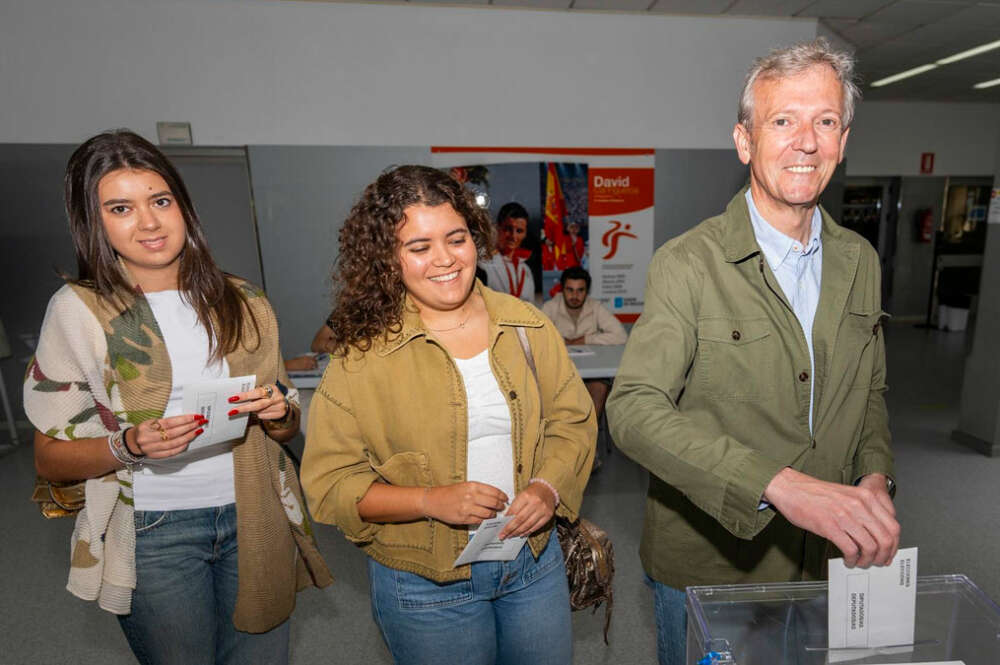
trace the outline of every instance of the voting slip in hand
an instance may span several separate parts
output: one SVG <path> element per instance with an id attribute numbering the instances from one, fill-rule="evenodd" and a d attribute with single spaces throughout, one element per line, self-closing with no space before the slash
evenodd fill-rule
<path id="1" fill-rule="evenodd" d="M 512 536 L 502 540 L 497 537 L 504 526 L 511 520 L 514 516 L 499 516 L 495 518 L 484 520 L 477 528 L 475 534 L 453 565 L 457 566 L 480 561 L 509 561 L 516 558 L 525 542 L 527 537 L 518 537 Z"/>
<path id="2" fill-rule="evenodd" d="M 859 658 L 858 650 L 878 648 L 881 653 L 891 653 L 885 647 L 898 647 L 898 652 L 912 651 L 914 641 L 917 569 L 917 548 L 900 549 L 888 566 L 872 566 L 866 569 L 846 567 L 842 558 L 829 560 L 828 607 L 829 663 Z"/>
<path id="3" fill-rule="evenodd" d="M 186 384 L 183 389 L 182 406 L 183 413 L 201 415 L 208 420 L 204 433 L 195 438 L 189 446 L 188 451 L 214 444 L 242 438 L 246 430 L 249 417 L 248 413 L 241 413 L 236 416 L 226 416 L 232 405 L 228 401 L 230 396 L 253 389 L 256 385 L 256 375 L 226 378 Z"/>

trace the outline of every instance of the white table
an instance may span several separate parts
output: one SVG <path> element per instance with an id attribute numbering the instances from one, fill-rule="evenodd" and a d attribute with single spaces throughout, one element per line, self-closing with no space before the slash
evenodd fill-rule
<path id="1" fill-rule="evenodd" d="M 288 372 L 289 378 L 298 390 L 314 389 L 318 387 L 324 371 L 329 361 L 329 357 L 327 356 L 321 360 L 316 368 L 311 370 L 291 371 Z"/>
<path id="2" fill-rule="evenodd" d="M 582 379 L 612 378 L 616 375 L 626 345 L 583 345 L 581 346 L 569 346 L 570 356 L 577 368 Z"/>

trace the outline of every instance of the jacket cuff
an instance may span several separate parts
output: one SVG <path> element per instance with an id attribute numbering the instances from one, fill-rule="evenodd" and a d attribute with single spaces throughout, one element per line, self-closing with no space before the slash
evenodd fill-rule
<path id="1" fill-rule="evenodd" d="M 752 539 L 769 523 L 776 513 L 773 509 L 759 510 L 765 490 L 772 479 L 787 465 L 769 458 L 755 450 L 750 450 L 727 484 L 724 494 L 719 522 L 735 536 L 745 539 Z"/>
<path id="2" fill-rule="evenodd" d="M 893 471 L 893 462 L 889 457 L 880 453 L 869 453 L 861 456 L 854 462 L 852 476 L 850 483 L 855 484 L 864 476 L 874 473 L 880 473 L 884 475 L 895 483 L 896 481 Z"/>
<path id="3" fill-rule="evenodd" d="M 366 543 L 372 541 L 376 532 L 380 529 L 382 525 L 365 521 L 360 517 L 357 506 L 372 484 L 379 478 L 375 472 L 356 474 L 344 479 L 338 485 L 337 491 L 340 496 L 334 499 L 334 504 L 338 506 L 335 516 L 335 523 L 344 534 L 347 539 L 355 543 Z"/>

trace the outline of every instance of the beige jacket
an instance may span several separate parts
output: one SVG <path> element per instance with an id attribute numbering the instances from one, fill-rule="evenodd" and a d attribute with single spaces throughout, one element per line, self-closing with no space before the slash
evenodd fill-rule
<path id="1" fill-rule="evenodd" d="M 585 344 L 608 345 L 617 345 L 626 344 L 627 334 L 623 326 L 615 316 L 599 302 L 587 296 L 576 321 L 572 317 L 562 294 L 558 294 L 556 297 L 544 303 L 541 309 L 552 321 L 563 338 L 572 339 L 583 336 Z"/>
<path id="2" fill-rule="evenodd" d="M 400 334 L 378 342 L 366 353 L 353 352 L 346 360 L 332 360 L 310 404 L 307 437 L 301 472 L 307 501 L 316 520 L 337 525 L 348 539 L 360 545 L 369 556 L 386 566 L 415 573 L 439 582 L 470 578 L 470 567 L 452 565 L 469 541 L 468 529 L 428 520 L 384 525 L 362 521 L 356 506 L 374 481 L 403 486 L 433 487 L 466 481 L 468 412 L 462 377 L 448 351 L 428 332 L 408 302 Z M 592 403 L 557 331 L 534 306 L 476 284 L 489 312 L 489 358 L 493 372 L 510 408 L 516 491 L 521 491 L 534 476 L 550 482 L 561 496 L 557 514 L 573 519 L 577 516 L 593 459 L 597 432 Z M 531 372 L 514 328 L 524 327 L 538 371 L 538 383 Z M 547 542 L 551 524 L 528 541 L 537 558 Z"/>

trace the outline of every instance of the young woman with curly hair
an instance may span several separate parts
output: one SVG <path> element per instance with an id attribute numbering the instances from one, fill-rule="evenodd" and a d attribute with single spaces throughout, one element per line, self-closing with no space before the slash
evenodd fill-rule
<path id="1" fill-rule="evenodd" d="M 341 230 L 335 310 L 332 316 L 334 357 L 312 401 L 303 468 L 303 484 L 315 519 L 335 524 L 367 553 L 373 615 L 396 662 L 410 664 L 447 662 L 569 664 L 572 647 L 568 591 L 562 555 L 552 523 L 555 514 L 576 517 L 593 458 L 596 429 L 592 403 L 554 326 L 532 305 L 484 287 L 475 280 L 476 262 L 492 253 L 490 222 L 461 185 L 443 172 L 423 166 L 403 166 L 386 173 L 366 188 Z M 499 515 L 510 516 L 500 537 L 523 539 L 513 560 L 454 565 L 478 524 Z"/>
<path id="2" fill-rule="evenodd" d="M 130 131 L 118 130 L 93 136 L 74 151 L 65 174 L 65 200 L 79 271 L 51 298 L 24 388 L 24 409 L 35 427 L 35 464 L 39 474 L 50 481 L 86 480 L 86 500 L 73 529 L 69 591 L 115 614 L 137 659 L 145 665 L 231 664 L 288 663 L 289 621 L 298 588 L 328 585 L 332 579 L 316 548 L 295 472 L 280 445 L 299 430 L 297 396 L 282 366 L 275 315 L 262 291 L 221 270 L 212 258 L 188 192 L 174 166 L 154 145 Z M 184 385 L 196 382 L 255 374 L 258 386 L 231 396 L 231 412 L 211 414 L 210 419 L 250 418 L 245 434 L 234 440 L 199 446 L 211 425 L 207 417 L 183 410 Z"/>

